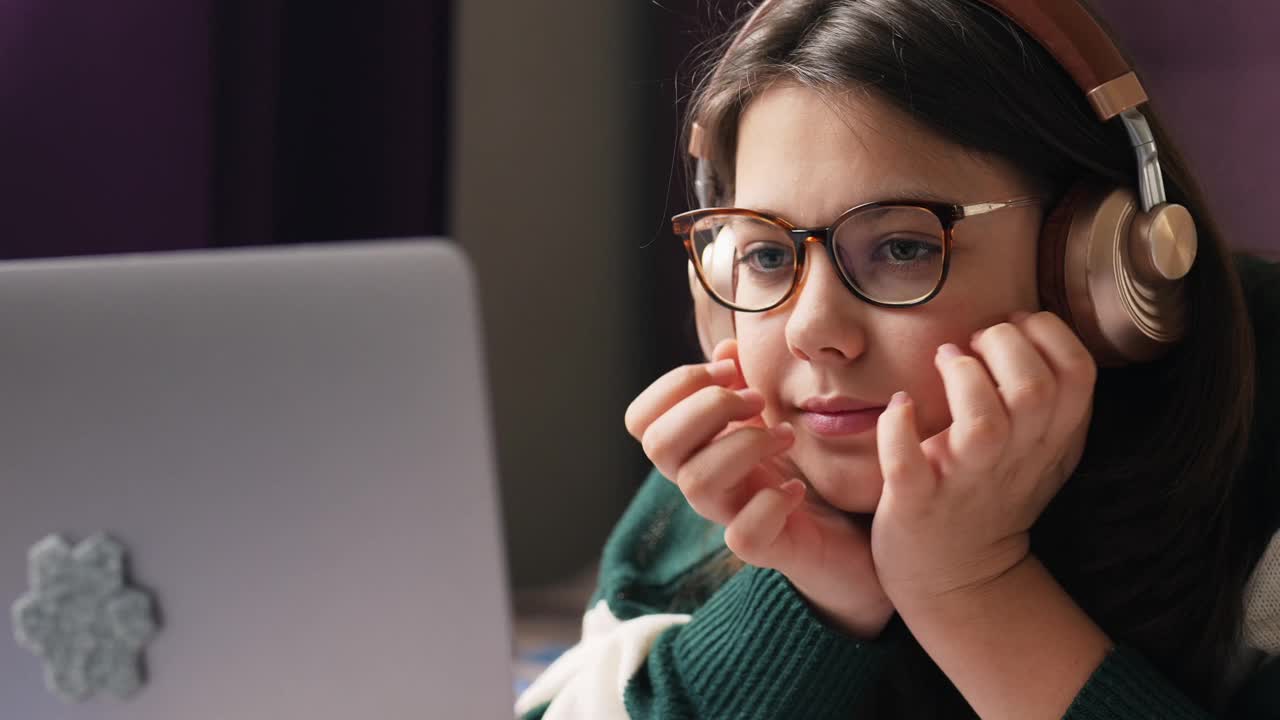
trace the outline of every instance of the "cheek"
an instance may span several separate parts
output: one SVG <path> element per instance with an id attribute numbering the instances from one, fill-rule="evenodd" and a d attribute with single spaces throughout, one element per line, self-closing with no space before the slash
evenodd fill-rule
<path id="1" fill-rule="evenodd" d="M 740 366 L 747 386 L 761 392 L 767 401 L 763 416 L 767 425 L 774 425 L 781 421 L 778 407 L 780 392 L 780 379 L 785 375 L 788 364 L 792 359 L 785 340 L 785 317 L 774 317 L 757 314 L 739 314 L 735 322 Z"/>
<path id="2" fill-rule="evenodd" d="M 883 344 L 894 349 L 890 354 L 893 375 L 911 396 L 916 405 L 916 414 L 921 436 L 926 438 L 938 433 L 951 424 L 951 416 L 943 380 L 935 362 L 938 347 L 948 342 L 970 353 L 969 340 L 974 331 L 993 324 L 1018 307 L 1005 307 L 1004 303 L 983 302 L 984 298 L 957 294 L 949 300 L 930 305 L 926 311 L 898 325 L 896 333 Z"/>
<path id="3" fill-rule="evenodd" d="M 781 365 L 781 355 L 786 353 L 783 324 L 755 314 L 748 315 L 738 314 L 735 321 L 738 346 L 739 362 L 748 386 L 763 391 L 770 386 L 770 380 L 778 375 Z"/>
<path id="4" fill-rule="evenodd" d="M 1039 310 L 1038 271 L 1039 224 L 1033 216 L 1012 227 L 1007 235 L 998 235 L 966 237 L 964 245 L 955 251 L 946 285 L 937 299 L 956 304 L 960 312 L 971 317 L 997 316 L 1001 319 L 1015 310 Z"/>
<path id="5" fill-rule="evenodd" d="M 975 331 L 1003 322 L 1017 310 L 1038 310 L 1035 283 L 995 285 L 995 292 L 974 291 L 958 293 L 930 308 L 930 313 L 917 324 L 906 327 L 902 335 L 896 339 L 892 346 L 903 349 L 894 353 L 895 371 L 916 403 L 918 420 L 922 437 L 931 437 L 951 424 L 951 416 L 944 383 L 935 363 L 937 347 L 951 342 L 967 353 L 973 354 L 968 341 Z"/>
<path id="6" fill-rule="evenodd" d="M 909 393 L 916 407 L 916 417 L 922 438 L 932 436 L 950 424 L 950 414 L 941 377 L 934 362 L 937 347 L 949 341 L 967 349 L 967 335 L 963 330 L 950 331 L 945 327 L 929 326 L 902 338 L 895 346 L 903 349 L 893 354 L 894 373 L 902 385 L 901 389 Z"/>

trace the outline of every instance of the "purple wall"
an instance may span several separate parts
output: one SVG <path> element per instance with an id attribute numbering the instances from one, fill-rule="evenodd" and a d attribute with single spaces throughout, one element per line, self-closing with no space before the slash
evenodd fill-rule
<path id="1" fill-rule="evenodd" d="M 0 0 L 0 258 L 194 247 L 207 245 L 209 178 L 209 5 L 204 0 L 114 0 L 108 3 L 64 3 L 33 0 Z"/>
<path id="2" fill-rule="evenodd" d="M 0 0 L 0 258 L 47 256 L 436 234 L 446 231 L 450 0 L 329 3 L 117 0 L 107 3 L 64 3 L 35 0 Z"/>
<path id="3" fill-rule="evenodd" d="M 1196 171 L 1227 238 L 1234 247 L 1280 254 L 1280 233 L 1274 220 L 1274 207 L 1280 203 L 1280 140 L 1275 121 L 1280 112 L 1280 4 L 1247 0 L 1209 3 L 1202 0 L 1093 0 L 1121 42 L 1130 51 L 1155 105 Z"/>

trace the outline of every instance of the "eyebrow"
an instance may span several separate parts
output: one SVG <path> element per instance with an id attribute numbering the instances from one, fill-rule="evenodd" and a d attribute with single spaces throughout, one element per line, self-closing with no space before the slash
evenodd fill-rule
<path id="1" fill-rule="evenodd" d="M 960 204 L 953 196 L 949 197 L 934 191 L 923 187 L 896 193 L 884 199 L 889 200 L 905 199 L 940 203 L 951 205 L 956 205 Z"/>
<path id="2" fill-rule="evenodd" d="M 937 192 L 923 187 L 915 187 L 889 193 L 883 193 L 875 199 L 857 203 L 845 205 L 841 212 L 866 203 L 871 202 L 913 201 L 936 203 L 955 206 L 962 205 L 954 196 L 948 197 Z M 787 214 L 779 211 L 770 206 L 749 208 L 762 213 L 779 217 L 787 217 Z"/>

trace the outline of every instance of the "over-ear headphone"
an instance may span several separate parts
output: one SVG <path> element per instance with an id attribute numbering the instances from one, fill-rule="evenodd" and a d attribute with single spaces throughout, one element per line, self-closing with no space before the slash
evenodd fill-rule
<path id="1" fill-rule="evenodd" d="M 1045 220 L 1039 245 L 1038 278 L 1042 305 L 1062 317 L 1075 331 L 1100 365 L 1111 366 L 1155 360 L 1184 334 L 1186 309 L 1184 280 L 1196 257 L 1197 234 L 1193 218 L 1184 206 L 1167 203 L 1155 138 L 1140 107 L 1149 100 L 1144 88 L 1119 49 L 1091 13 L 1077 0 L 977 0 L 1007 17 L 1042 44 L 1073 78 L 1104 123 L 1119 116 L 1127 131 L 1138 161 L 1139 190 L 1082 181 L 1068 191 Z M 700 345 L 708 358 L 718 341 L 735 336 L 734 312 L 713 300 L 699 282 L 691 261 L 688 270 Z M 695 193 L 700 206 L 709 208 L 719 197 L 710 159 L 705 126 L 695 119 L 689 150 L 696 160 Z M 702 257 L 707 280 L 725 297 L 732 297 L 732 258 Z M 728 58 L 778 0 L 762 0 L 729 47 Z M 709 244 L 707 254 L 726 243 Z"/>

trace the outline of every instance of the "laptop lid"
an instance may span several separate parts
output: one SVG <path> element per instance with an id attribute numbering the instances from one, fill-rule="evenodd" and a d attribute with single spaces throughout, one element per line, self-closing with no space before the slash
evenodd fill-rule
<path id="1" fill-rule="evenodd" d="M 7 627 L 0 637 L 0 716 L 28 720 L 397 719 L 511 717 L 510 621 L 475 290 L 469 265 L 453 244 L 432 240 L 0 263 L 0 596 Z M 142 685 L 129 695 L 129 655 L 140 644 Z M 56 697 L 49 686 L 83 697 L 79 703 Z"/>

